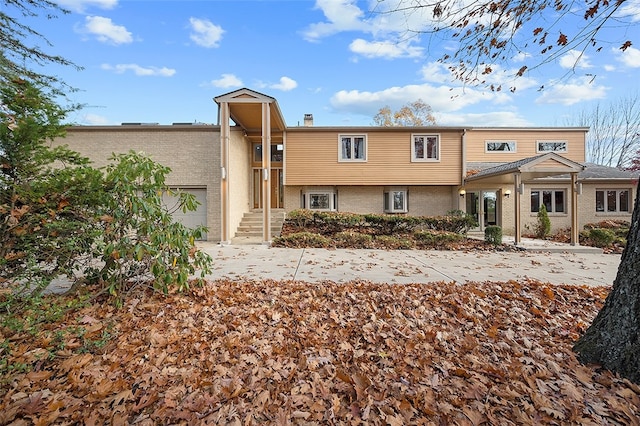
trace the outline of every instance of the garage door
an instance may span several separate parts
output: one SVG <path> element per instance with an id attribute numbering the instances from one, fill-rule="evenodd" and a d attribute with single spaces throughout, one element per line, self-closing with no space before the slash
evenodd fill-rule
<path id="1" fill-rule="evenodd" d="M 163 202 L 173 213 L 173 218 L 187 227 L 192 229 L 200 225 L 207 226 L 207 205 L 206 188 L 171 188 L 175 191 L 178 190 L 189 193 L 194 195 L 199 204 L 195 211 L 188 211 L 185 213 L 180 209 L 175 209 L 178 204 L 179 197 L 165 194 L 163 196 Z M 206 234 L 202 236 L 202 240 L 206 240 Z"/>

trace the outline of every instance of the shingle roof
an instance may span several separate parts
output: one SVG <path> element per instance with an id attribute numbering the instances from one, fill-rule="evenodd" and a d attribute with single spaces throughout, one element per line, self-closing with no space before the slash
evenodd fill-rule
<path id="1" fill-rule="evenodd" d="M 578 173 L 578 180 L 597 180 L 638 179 L 640 176 L 640 171 L 629 171 L 623 170 L 613 167 L 605 166 L 593 163 L 582 163 L 585 167 L 584 171 Z M 538 157 L 528 158 L 509 163 L 483 162 L 471 162 L 467 163 L 467 170 L 481 170 L 473 176 L 479 176 L 499 173 L 502 171 L 507 171 L 521 166 L 533 160 Z M 548 179 L 568 179 L 571 177 L 567 174 L 549 176 Z"/>

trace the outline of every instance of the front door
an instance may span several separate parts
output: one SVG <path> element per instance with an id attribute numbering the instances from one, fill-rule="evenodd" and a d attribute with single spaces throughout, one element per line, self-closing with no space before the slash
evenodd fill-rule
<path id="1" fill-rule="evenodd" d="M 271 181 L 271 208 L 279 209 L 283 208 L 283 200 L 284 196 L 283 185 L 283 168 L 272 168 L 270 177 Z M 253 208 L 256 209 L 262 208 L 262 169 L 253 169 Z"/>
<path id="2" fill-rule="evenodd" d="M 465 193 L 466 203 L 466 212 L 474 217 L 478 223 L 478 227 L 477 230 L 483 231 L 488 226 L 495 225 L 499 225 L 499 213 L 500 209 L 499 200 L 497 196 L 498 192 L 495 190 L 480 190 L 478 191 L 470 191 Z"/>

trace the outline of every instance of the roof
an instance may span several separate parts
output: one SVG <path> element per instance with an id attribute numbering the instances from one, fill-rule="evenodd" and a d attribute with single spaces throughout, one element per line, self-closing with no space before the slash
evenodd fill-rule
<path id="1" fill-rule="evenodd" d="M 530 157 L 507 163 L 503 163 L 482 169 L 477 173 L 470 175 L 465 178 L 465 182 L 469 182 L 481 180 L 499 183 L 511 182 L 514 174 L 522 175 L 523 179 L 527 180 L 571 173 L 580 172 L 584 170 L 584 165 L 564 157 L 554 152 L 549 152 L 538 156 Z M 467 169 L 471 169 L 468 164 Z"/>
<path id="2" fill-rule="evenodd" d="M 593 163 L 583 163 L 584 170 L 578 173 L 578 180 L 584 181 L 595 180 L 637 180 L 640 176 L 640 171 L 629 171 Z M 511 163 L 482 162 L 471 162 L 467 163 L 467 170 L 481 170 L 473 176 L 481 175 L 494 174 L 502 170 L 506 170 L 519 163 L 526 163 L 530 160 L 537 157 L 533 157 L 524 159 Z M 565 180 L 571 177 L 567 174 L 558 174 L 560 175 L 548 176 L 547 179 L 554 179 Z"/>

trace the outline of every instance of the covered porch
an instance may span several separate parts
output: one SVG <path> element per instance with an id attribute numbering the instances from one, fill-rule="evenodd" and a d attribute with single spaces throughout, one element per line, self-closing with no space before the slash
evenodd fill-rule
<path id="1" fill-rule="evenodd" d="M 272 168 L 272 147 L 274 143 L 283 146 L 286 125 L 276 99 L 249 89 L 244 88 L 213 98 L 219 107 L 218 118 L 221 136 L 221 161 L 220 165 L 221 181 L 221 244 L 230 244 L 234 229 L 239 223 L 241 218 L 250 208 L 249 198 L 256 176 L 262 204 L 262 244 L 269 244 L 272 236 L 271 226 Z M 250 166 L 253 156 L 253 145 L 259 146 L 260 157 L 257 161 L 260 167 L 257 174 Z M 235 132 L 238 127 L 242 129 L 241 136 L 231 136 L 240 132 Z M 242 144 L 242 149 L 235 149 L 234 144 Z M 284 176 L 279 174 L 276 179 L 283 180 Z M 231 126 L 232 120 L 236 126 Z"/>
<path id="2" fill-rule="evenodd" d="M 513 210 L 514 244 L 519 245 L 522 241 L 522 200 L 525 193 L 525 185 L 529 185 L 537 179 L 563 175 L 570 176 L 568 203 L 570 213 L 571 235 L 571 246 L 579 245 L 578 206 L 578 196 L 580 192 L 580 185 L 578 181 L 578 174 L 586 168 L 581 164 L 568 159 L 556 153 L 551 152 L 544 154 L 486 168 L 465 177 L 461 194 L 465 193 L 467 188 L 500 187 L 506 189 L 501 192 L 503 203 L 513 202 Z"/>

